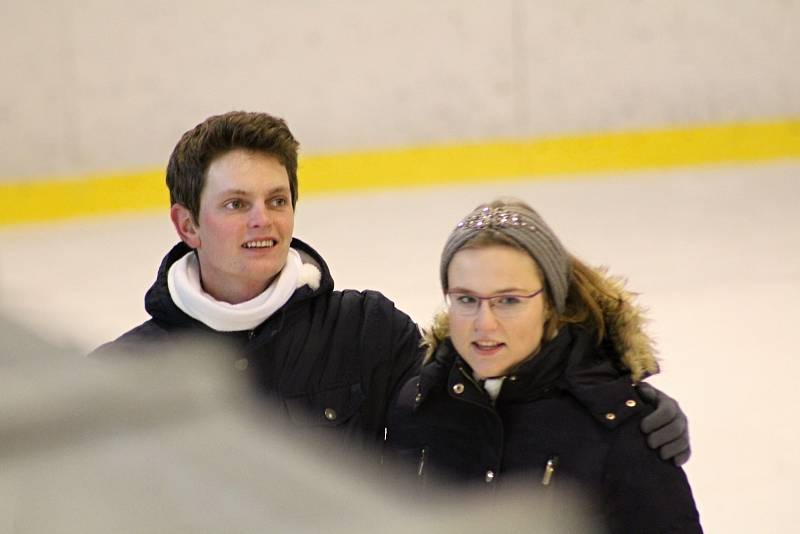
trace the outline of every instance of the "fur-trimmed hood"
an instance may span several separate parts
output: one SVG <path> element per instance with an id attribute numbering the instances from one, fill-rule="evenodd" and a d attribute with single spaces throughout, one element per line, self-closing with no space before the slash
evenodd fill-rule
<path id="1" fill-rule="evenodd" d="M 644 308 L 636 303 L 636 294 L 625 290 L 625 279 L 609 275 L 605 269 L 595 269 L 596 273 L 602 278 L 606 285 L 615 295 L 608 294 L 600 291 L 594 291 L 593 296 L 600 308 L 605 322 L 604 336 L 610 343 L 620 363 L 630 371 L 632 379 L 637 382 L 660 371 L 654 342 L 644 329 L 647 322 Z M 447 311 L 443 311 L 435 316 L 432 326 L 424 331 L 423 345 L 426 349 L 425 363 L 430 361 L 438 346 L 449 337 L 449 323 Z"/>

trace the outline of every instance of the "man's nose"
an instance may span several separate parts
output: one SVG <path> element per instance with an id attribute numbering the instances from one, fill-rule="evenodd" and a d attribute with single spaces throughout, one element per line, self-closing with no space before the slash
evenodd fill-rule
<path id="1" fill-rule="evenodd" d="M 260 227 L 267 226 L 271 220 L 271 217 L 268 209 L 264 204 L 256 203 L 250 211 L 248 223 L 252 227 Z"/>

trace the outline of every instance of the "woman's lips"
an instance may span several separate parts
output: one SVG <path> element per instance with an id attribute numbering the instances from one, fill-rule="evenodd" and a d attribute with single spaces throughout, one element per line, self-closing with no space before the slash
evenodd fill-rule
<path id="1" fill-rule="evenodd" d="M 471 343 L 471 344 L 474 351 L 478 354 L 482 356 L 490 356 L 494 355 L 500 351 L 505 345 L 504 343 L 491 341 L 475 341 Z"/>

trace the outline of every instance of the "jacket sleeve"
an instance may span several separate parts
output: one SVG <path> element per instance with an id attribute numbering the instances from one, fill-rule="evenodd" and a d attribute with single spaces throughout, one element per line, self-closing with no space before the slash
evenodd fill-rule
<path id="1" fill-rule="evenodd" d="M 391 301 L 378 292 L 367 292 L 368 300 L 373 300 L 374 306 L 368 306 L 369 327 L 365 337 L 369 339 L 369 350 L 361 350 L 371 354 L 372 365 L 367 366 L 369 376 L 362 377 L 369 386 L 369 401 L 367 407 L 366 421 L 370 421 L 378 441 L 383 441 L 387 413 L 390 401 L 396 396 L 403 384 L 415 374 L 421 361 L 422 351 L 420 347 L 421 335 L 417 326 L 408 315 L 397 309 Z"/>
<path id="2" fill-rule="evenodd" d="M 111 355 L 135 355 L 148 353 L 150 348 L 157 343 L 163 343 L 167 338 L 167 332 L 154 321 L 151 319 L 123 334 L 114 340 L 100 345 L 87 355 L 91 358 L 102 358 Z"/>
<path id="3" fill-rule="evenodd" d="M 702 533 L 699 517 L 687 478 L 683 470 L 672 462 L 661 460 L 657 452 L 648 448 L 639 429 L 638 417 L 617 429 L 617 435 L 607 458 L 603 482 L 605 498 L 605 508 L 608 514 L 612 533 L 660 534 L 664 533 L 687 534 Z"/>
<path id="4" fill-rule="evenodd" d="M 410 378 L 418 373 L 424 351 L 421 346 L 421 334 L 418 327 L 405 313 L 395 309 L 393 353 L 392 360 L 391 393 L 390 398 L 394 398 L 403 386 Z"/>

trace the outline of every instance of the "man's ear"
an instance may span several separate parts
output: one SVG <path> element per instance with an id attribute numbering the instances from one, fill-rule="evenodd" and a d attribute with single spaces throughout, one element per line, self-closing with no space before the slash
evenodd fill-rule
<path id="1" fill-rule="evenodd" d="M 181 239 L 191 248 L 196 249 L 200 247 L 201 243 L 200 237 L 197 229 L 197 225 L 189 209 L 180 204 L 176 203 L 171 206 L 170 215 L 173 225 Z"/>

